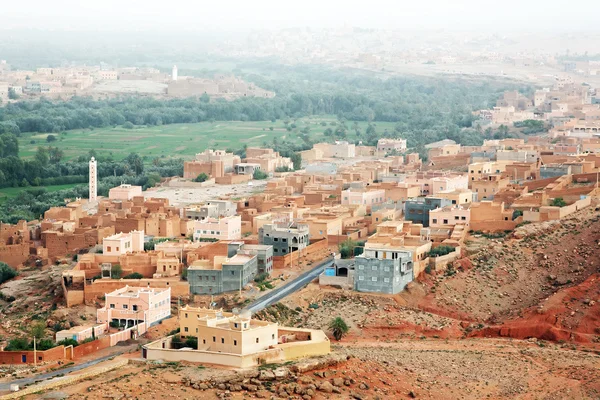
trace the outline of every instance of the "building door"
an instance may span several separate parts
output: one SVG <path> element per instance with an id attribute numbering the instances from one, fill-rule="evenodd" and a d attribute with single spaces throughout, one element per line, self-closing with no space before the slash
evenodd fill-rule
<path id="1" fill-rule="evenodd" d="M 22 361 L 20 362 L 25 363 L 27 362 L 27 358 L 26 354 L 23 354 L 21 357 Z"/>

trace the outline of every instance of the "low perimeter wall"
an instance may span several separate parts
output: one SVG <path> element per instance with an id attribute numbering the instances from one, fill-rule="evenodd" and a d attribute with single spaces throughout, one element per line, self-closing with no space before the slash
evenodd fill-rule
<path id="1" fill-rule="evenodd" d="M 56 361 L 65 359 L 65 348 L 61 345 L 45 351 L 0 351 L 0 364 L 11 364 L 15 365 L 22 364 L 34 364 L 35 357 L 37 357 L 37 362 L 43 362 Z"/>
<path id="2" fill-rule="evenodd" d="M 292 264 L 297 265 L 298 260 L 300 257 L 304 260 L 305 259 L 310 258 L 310 254 L 314 252 L 321 251 L 328 248 L 329 244 L 327 239 L 323 239 L 308 246 L 300 251 L 296 251 L 288 254 L 284 256 L 273 256 L 273 269 L 281 269 L 286 268 L 292 265 Z"/>
<path id="3" fill-rule="evenodd" d="M 194 350 L 170 349 L 170 345 L 172 336 L 157 341 L 145 346 L 143 351 L 146 359 L 151 360 L 162 360 L 166 362 L 177 362 L 184 361 L 196 363 L 224 365 L 235 368 L 248 368 L 265 363 L 279 362 L 284 361 L 284 352 L 279 349 L 272 349 L 260 353 L 245 355 L 240 355 L 227 353 L 203 351 Z"/>

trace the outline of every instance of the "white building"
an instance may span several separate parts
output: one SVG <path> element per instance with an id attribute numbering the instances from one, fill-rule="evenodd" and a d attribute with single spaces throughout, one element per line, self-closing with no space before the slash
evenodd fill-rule
<path id="1" fill-rule="evenodd" d="M 103 254 L 110 256 L 117 256 L 129 253 L 141 252 L 144 251 L 144 231 L 138 231 L 134 230 L 129 233 L 120 233 L 103 238 Z"/>
<path id="2" fill-rule="evenodd" d="M 383 153 L 389 153 L 394 152 L 402 153 L 406 151 L 407 147 L 407 141 L 404 139 L 396 139 L 380 138 L 377 143 L 377 151 Z"/>
<path id="3" fill-rule="evenodd" d="M 211 218 L 211 217 L 200 220 L 194 221 L 194 230 L 193 237 L 195 241 L 202 239 L 233 240 L 241 239 L 241 216 L 237 215 L 233 216 L 218 218 Z"/>

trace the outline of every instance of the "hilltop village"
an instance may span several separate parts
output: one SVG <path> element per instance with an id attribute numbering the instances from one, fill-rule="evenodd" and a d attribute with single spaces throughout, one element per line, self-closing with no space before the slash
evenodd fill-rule
<path id="1" fill-rule="evenodd" d="M 234 376 L 219 382 L 213 376 L 173 378 L 180 388 L 214 391 L 223 399 L 233 392 L 253 393 L 258 397 L 326 398 L 330 393 L 347 394 L 357 399 L 394 396 L 415 391 L 362 381 L 330 372 L 333 364 L 349 370 L 361 351 L 332 345 L 337 335 L 327 323 L 338 316 L 348 320 L 353 341 L 390 342 L 389 332 L 438 338 L 505 337 L 589 344 L 598 343 L 598 291 L 589 281 L 598 279 L 597 260 L 599 204 L 600 148 L 600 109 L 594 89 L 561 80 L 554 87 L 534 92 L 533 98 L 507 91 L 494 108 L 476 112 L 480 129 L 510 125 L 522 129 L 520 137 L 489 138 L 481 146 L 464 146 L 448 139 L 426 145 L 426 160 L 403 138 L 380 138 L 375 147 L 344 141 L 314 144 L 312 149 L 300 152 L 301 165 L 267 147 L 247 147 L 243 157 L 219 148 L 204 150 L 183 165 L 183 177 L 172 177 L 147 190 L 126 183 L 111 189 L 107 197 L 97 196 L 97 159 L 89 160 L 89 198 L 67 199 L 64 206 L 49 208 L 39 220 L 0 225 L 0 259 L 21 274 L 2 286 L 0 364 L 18 365 L 23 376 L 32 364 L 49 368 L 59 362 L 76 362 L 106 355 L 127 344 L 140 362 L 204 364 L 236 369 L 260 368 L 256 375 Z M 584 292 L 584 301 L 563 322 L 538 317 L 561 302 L 552 296 L 571 287 Z M 17 344 L 32 325 L 39 325 L 46 345 L 33 349 Z M 561 240 L 566 252 L 553 252 Z M 293 367 L 265 368 L 278 363 Z M 310 360 L 322 360 L 309 368 Z M 569 318 L 581 314 L 577 323 Z"/>

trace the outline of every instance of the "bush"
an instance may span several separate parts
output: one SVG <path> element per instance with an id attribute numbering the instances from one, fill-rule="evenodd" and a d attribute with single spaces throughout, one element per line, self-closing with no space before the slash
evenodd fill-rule
<path id="1" fill-rule="evenodd" d="M 128 121 L 126 122 L 122 125 L 123 128 L 128 129 L 132 129 L 134 128 L 134 124 Z"/>
<path id="2" fill-rule="evenodd" d="M 111 271 L 111 278 L 115 279 L 119 279 L 121 277 L 122 273 L 122 267 L 118 264 L 116 264 L 112 266 Z"/>
<path id="3" fill-rule="evenodd" d="M 550 203 L 551 206 L 561 207 L 565 207 L 567 204 L 564 200 L 564 199 L 560 197 L 558 198 L 554 198 Z"/>
<path id="4" fill-rule="evenodd" d="M 63 345 L 63 346 L 67 347 L 71 345 L 74 347 L 76 347 L 80 344 L 77 341 L 71 338 L 68 338 L 56 343 L 57 346 Z"/>
<path id="5" fill-rule="evenodd" d="M 124 275 L 124 279 L 142 279 L 143 277 L 143 275 L 139 273 L 135 272 L 130 274 L 129 274 L 125 276 Z"/>
<path id="6" fill-rule="evenodd" d="M 37 344 L 36 349 L 41 351 L 50 349 L 56 347 L 56 345 L 53 340 L 49 339 L 41 339 Z"/>
<path id="7" fill-rule="evenodd" d="M 194 182 L 204 182 L 209 179 L 209 176 L 205 173 L 200 173 L 194 180 Z"/>
<path id="8" fill-rule="evenodd" d="M 185 342 L 185 347 L 190 347 L 196 350 L 198 349 L 198 339 L 195 337 L 188 337 Z"/>
<path id="9" fill-rule="evenodd" d="M 8 344 L 5 349 L 5 351 L 19 351 L 28 350 L 30 349 L 29 345 L 29 341 L 25 338 L 16 338 L 11 340 L 10 340 Z"/>
<path id="10" fill-rule="evenodd" d="M 13 278 L 17 276 L 18 272 L 7 264 L 3 262 L 0 262 L 0 284 Z"/>
<path id="11" fill-rule="evenodd" d="M 269 274 L 265 272 L 257 275 L 254 279 L 255 282 L 258 283 L 264 282 L 269 276 Z"/>
<path id="12" fill-rule="evenodd" d="M 429 252 L 429 256 L 437 257 L 446 255 L 452 253 L 455 249 L 454 247 L 445 245 L 444 245 L 436 247 Z"/>
<path id="13" fill-rule="evenodd" d="M 55 135 L 49 135 L 46 137 L 46 141 L 49 143 L 56 141 L 57 139 Z"/>
<path id="14" fill-rule="evenodd" d="M 258 180 L 263 180 L 268 178 L 268 174 L 258 169 L 254 171 L 253 175 L 253 179 Z"/>
<path id="15" fill-rule="evenodd" d="M 331 330 L 334 337 L 337 341 L 340 341 L 345 334 L 349 331 L 349 328 L 345 322 L 341 317 L 336 317 L 330 322 L 329 327 Z"/>

